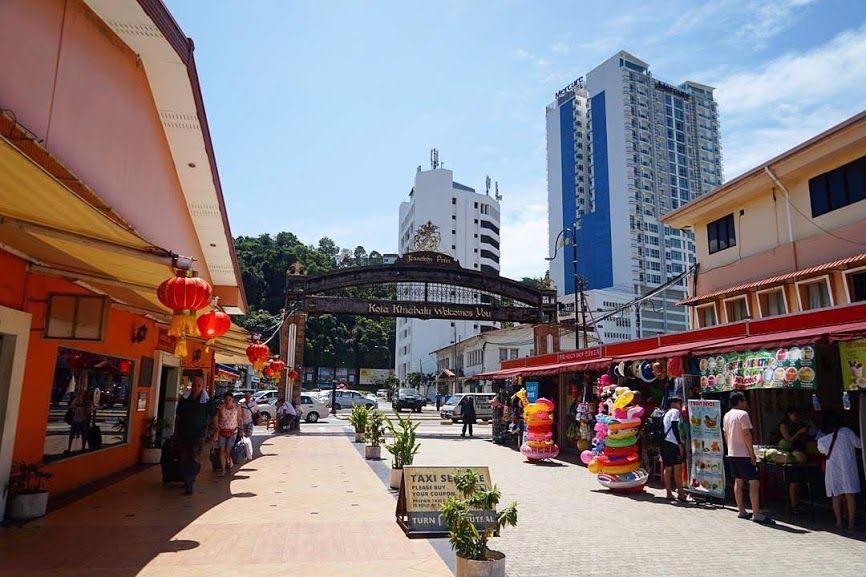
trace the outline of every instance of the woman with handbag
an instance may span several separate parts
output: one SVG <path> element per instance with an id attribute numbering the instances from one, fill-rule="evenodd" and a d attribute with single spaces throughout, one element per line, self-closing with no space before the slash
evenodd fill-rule
<path id="1" fill-rule="evenodd" d="M 838 415 L 832 411 L 824 411 L 823 416 L 822 431 L 826 434 L 817 440 L 818 450 L 827 457 L 824 464 L 826 493 L 831 500 L 835 518 L 836 529 L 843 529 L 842 519 L 843 497 L 847 508 L 848 529 L 853 531 L 856 517 L 856 495 L 860 490 L 860 485 L 855 450 L 862 447 L 861 439 L 848 427 L 840 426 Z"/>
<path id="2" fill-rule="evenodd" d="M 231 458 L 231 452 L 235 445 L 239 435 L 243 435 L 243 418 L 240 407 L 234 403 L 234 398 L 232 392 L 226 392 L 224 396 L 224 403 L 218 410 L 217 414 L 218 444 L 220 451 L 221 462 L 223 466 L 218 475 L 224 477 L 226 469 L 231 470 L 234 465 Z"/>

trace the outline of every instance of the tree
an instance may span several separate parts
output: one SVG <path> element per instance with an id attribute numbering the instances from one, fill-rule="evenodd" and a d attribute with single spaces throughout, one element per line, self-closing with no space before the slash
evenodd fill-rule
<path id="1" fill-rule="evenodd" d="M 423 383 L 424 379 L 424 375 L 419 372 L 412 372 L 407 375 L 406 380 L 407 383 L 410 387 L 417 388 Z"/>

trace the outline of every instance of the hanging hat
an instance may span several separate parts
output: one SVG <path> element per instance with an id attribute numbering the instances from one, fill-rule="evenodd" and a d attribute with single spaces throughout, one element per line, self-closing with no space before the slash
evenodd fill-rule
<path id="1" fill-rule="evenodd" d="M 620 377 L 626 377 L 625 368 L 625 363 L 626 362 L 622 361 L 616 365 L 615 370 L 615 374 Z"/>
<path id="2" fill-rule="evenodd" d="M 603 374 L 599 377 L 597 385 L 602 386 L 607 386 L 611 384 L 611 379 L 608 374 Z"/>
<path id="3" fill-rule="evenodd" d="M 667 364 L 667 375 L 672 378 L 682 377 L 684 373 L 683 362 L 682 357 L 676 356 L 668 359 Z"/>
<path id="4" fill-rule="evenodd" d="M 635 361 L 633 362 L 632 362 L 630 367 L 631 375 L 627 376 L 632 376 L 636 378 L 640 378 L 640 371 L 641 361 Z"/>
<path id="5" fill-rule="evenodd" d="M 640 373 L 639 375 L 641 380 L 648 383 L 657 379 L 653 373 L 653 367 L 651 361 L 643 361 L 640 365 Z"/>

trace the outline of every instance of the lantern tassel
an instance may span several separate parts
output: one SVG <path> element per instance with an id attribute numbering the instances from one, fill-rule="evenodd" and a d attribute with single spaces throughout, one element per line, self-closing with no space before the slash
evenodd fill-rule
<path id="1" fill-rule="evenodd" d="M 184 358 L 187 356 L 188 352 L 186 339 L 182 336 L 177 342 L 174 354 L 179 357 Z"/>
<path id="2" fill-rule="evenodd" d="M 170 327 L 168 332 L 169 336 L 182 337 L 187 335 L 192 336 L 199 336 L 200 334 L 196 322 L 196 318 L 193 311 L 186 310 L 182 311 L 176 311 L 172 317 Z"/>

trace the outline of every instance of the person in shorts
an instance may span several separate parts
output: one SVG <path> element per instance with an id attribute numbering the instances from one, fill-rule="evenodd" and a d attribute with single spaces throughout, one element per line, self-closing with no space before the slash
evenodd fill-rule
<path id="1" fill-rule="evenodd" d="M 676 395 L 668 398 L 669 408 L 663 418 L 664 439 L 661 444 L 660 451 L 663 468 L 663 476 L 666 492 L 666 499 L 675 500 L 672 489 L 675 485 L 677 493 L 676 500 L 683 502 L 689 501 L 683 487 L 682 467 L 684 452 L 684 444 L 680 437 L 679 425 L 681 420 L 682 408 L 682 399 Z"/>
<path id="2" fill-rule="evenodd" d="M 773 520 L 760 512 L 760 484 L 758 479 L 757 460 L 753 445 L 752 426 L 749 415 L 747 411 L 748 405 L 744 394 L 740 392 L 732 392 L 729 399 L 731 409 L 725 415 L 723 419 L 723 426 L 726 448 L 726 453 L 730 471 L 734 479 L 734 493 L 738 511 L 738 517 L 742 519 L 751 519 L 755 522 L 763 524 L 774 524 Z M 747 480 L 749 485 L 749 497 L 752 510 L 752 514 L 746 511 L 744 499 L 744 487 Z"/>

